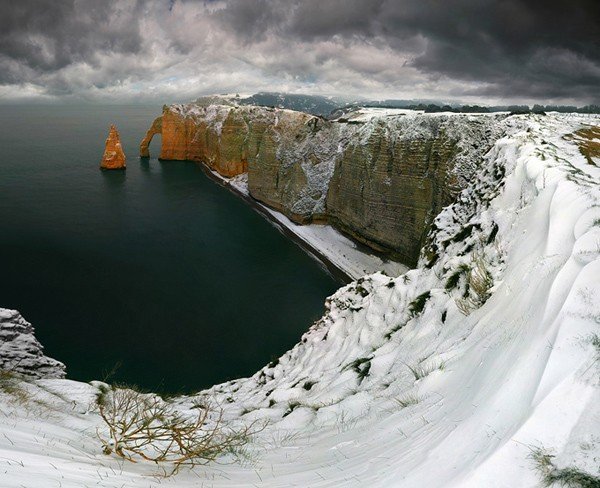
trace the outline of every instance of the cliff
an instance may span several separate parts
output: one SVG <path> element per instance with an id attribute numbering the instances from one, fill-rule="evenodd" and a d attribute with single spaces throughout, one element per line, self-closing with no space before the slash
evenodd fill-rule
<path id="1" fill-rule="evenodd" d="M 103 169 L 125 169 L 126 165 L 126 158 L 121 145 L 119 133 L 114 125 L 111 125 L 108 137 L 105 144 L 105 149 L 100 166 Z"/>
<path id="2" fill-rule="evenodd" d="M 240 106 L 228 101 L 218 104 L 212 100 L 184 105 L 164 106 L 162 115 L 154 121 L 140 147 L 140 155 L 149 156 L 148 146 L 155 133 L 163 136 L 159 159 L 186 160 L 202 162 L 222 176 L 231 177 L 247 172 L 249 193 L 255 199 L 282 213 L 296 223 L 326 222 L 376 250 L 383 251 L 411 266 L 415 265 L 434 216 L 454 199 L 474 174 L 484 154 L 500 135 L 498 120 L 504 115 L 424 114 L 402 110 L 359 110 L 333 121 L 296 111 L 250 106 Z"/>

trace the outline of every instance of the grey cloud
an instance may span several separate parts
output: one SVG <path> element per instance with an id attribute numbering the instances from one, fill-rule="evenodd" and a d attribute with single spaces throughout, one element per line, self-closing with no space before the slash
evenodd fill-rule
<path id="1" fill-rule="evenodd" d="M 431 79 L 444 75 L 455 80 L 485 83 L 485 94 L 512 95 L 517 87 L 521 96 L 546 97 L 569 97 L 597 99 L 600 86 L 600 37 L 597 32 L 600 21 L 600 3 L 596 0 L 548 0 L 459 0 L 448 2 L 429 0 L 310 0 L 291 1 L 277 0 L 254 2 L 232 0 L 218 15 L 219 21 L 235 35 L 247 42 L 273 35 L 281 38 L 282 42 L 292 39 L 308 43 L 329 39 L 360 39 L 366 42 L 383 42 L 398 52 L 412 55 L 409 64 Z M 411 51 L 410 46 L 417 44 L 419 38 L 426 40 L 426 48 L 421 52 Z M 545 63 L 543 56 L 550 53 Z M 551 55 L 561 51 L 561 56 Z"/>
<path id="2" fill-rule="evenodd" d="M 583 103 L 598 102 L 600 90 L 600 3 L 596 0 L 455 0 L 449 3 L 436 0 L 137 0 L 100 1 L 92 0 L 0 0 L 4 4 L 0 21 L 0 86 L 33 85 L 45 93 L 59 95 L 114 89 L 125 97 L 134 84 L 158 96 L 175 92 L 199 93 L 214 88 L 216 80 L 224 84 L 223 89 L 288 89 L 309 91 L 322 89 L 368 95 L 437 97 L 528 98 L 537 101 L 564 99 Z M 167 87 L 161 80 L 175 80 Z"/>
<path id="3" fill-rule="evenodd" d="M 131 3 L 128 9 L 119 8 L 119 4 L 90 0 L 76 1 L 30 0 L 19 0 L 3 7 L 0 19 L 0 52 L 3 57 L 16 61 L 34 70 L 47 71 L 60 69 L 73 62 L 84 60 L 92 63 L 97 54 L 103 52 L 138 52 L 142 44 L 139 28 L 135 18 L 140 9 L 140 2 Z"/>

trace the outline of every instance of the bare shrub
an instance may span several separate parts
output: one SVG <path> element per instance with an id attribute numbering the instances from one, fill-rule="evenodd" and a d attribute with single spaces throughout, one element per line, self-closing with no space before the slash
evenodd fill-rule
<path id="1" fill-rule="evenodd" d="M 255 423 L 237 428 L 230 427 L 223 421 L 223 410 L 206 404 L 191 416 L 184 416 L 157 395 L 141 393 L 131 389 L 113 387 L 102 392 L 97 402 L 100 415 L 108 428 L 108 435 L 96 431 L 102 444 L 104 453 L 108 455 L 113 453 L 122 458 L 135 463 L 137 458 L 158 463 L 167 463 L 172 465 L 171 473 L 165 472 L 166 476 L 174 474 L 184 465 L 191 466 L 208 463 L 227 453 L 236 454 L 248 441 L 250 436 L 258 431 Z"/>
<path id="2" fill-rule="evenodd" d="M 472 265 L 469 272 L 466 275 L 467 286 L 464 297 L 456 300 L 456 304 L 459 309 L 464 315 L 468 315 L 473 311 L 479 308 L 488 300 L 491 295 L 490 290 L 493 285 L 493 279 L 486 266 L 483 256 L 475 255 L 472 260 Z"/>

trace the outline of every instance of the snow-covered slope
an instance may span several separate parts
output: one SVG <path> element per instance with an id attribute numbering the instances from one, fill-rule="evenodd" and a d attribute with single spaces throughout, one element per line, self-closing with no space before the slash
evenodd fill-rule
<path id="1" fill-rule="evenodd" d="M 476 180 L 438 216 L 418 268 L 394 279 L 377 273 L 345 286 L 327 300 L 325 315 L 306 332 L 296 347 L 251 377 L 219 385 L 196 396 L 173 399 L 173 405 L 184 413 L 209 398 L 222 404 L 226 418 L 236 422 L 270 421 L 248 447 L 250 459 L 244 464 L 216 464 L 185 470 L 170 478 L 151 477 L 158 469 L 152 463 L 128 463 L 102 454 L 95 430 L 104 428 L 93 406 L 98 386 L 57 379 L 35 380 L 20 384 L 26 398 L 4 393 L 0 400 L 0 485 L 5 486 L 213 486 L 512 487 L 540 487 L 540 478 L 529 455 L 540 446 L 557 455 L 551 460 L 558 468 L 575 467 L 597 477 L 600 452 L 600 169 L 583 158 L 574 140 L 563 137 L 587 125 L 600 125 L 600 118 L 555 114 L 547 116 L 519 116 L 503 119 L 505 134 L 486 156 Z"/>

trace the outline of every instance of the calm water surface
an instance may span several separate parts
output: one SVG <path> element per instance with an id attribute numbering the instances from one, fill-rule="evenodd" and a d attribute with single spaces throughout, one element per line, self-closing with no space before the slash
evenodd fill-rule
<path id="1" fill-rule="evenodd" d="M 210 180 L 196 163 L 138 159 L 138 144 L 160 107 L 120 106 L 0 106 L 0 225 L 0 307 L 18 309 L 34 326 L 47 354 L 64 362 L 71 379 L 85 380 L 100 379 L 114 370 L 111 380 L 169 392 L 190 391 L 236 377 L 248 375 L 295 344 L 311 322 L 322 314 L 324 298 L 338 286 L 316 263 L 239 198 Z M 98 168 L 110 122 L 117 124 L 128 160 L 127 172 L 102 172 Z M 154 140 L 150 151 L 157 155 L 160 140 Z"/>

